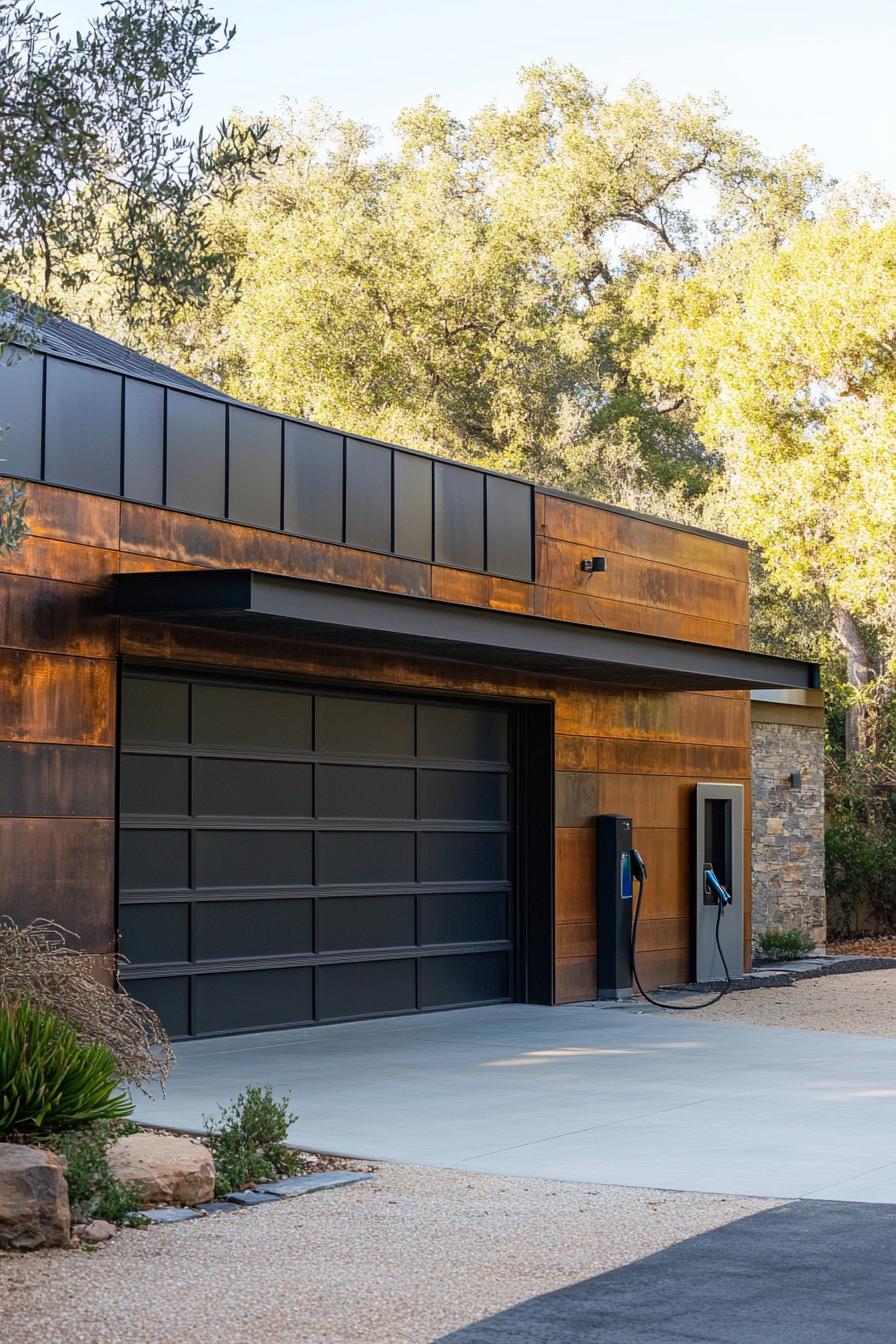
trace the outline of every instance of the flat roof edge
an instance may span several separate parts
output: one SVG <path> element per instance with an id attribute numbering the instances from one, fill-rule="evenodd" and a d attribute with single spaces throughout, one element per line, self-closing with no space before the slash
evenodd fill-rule
<path id="1" fill-rule="evenodd" d="M 41 345 L 38 339 L 33 349 L 16 340 L 8 343 L 27 354 L 36 354 L 113 373 L 155 386 L 164 386 L 187 395 L 203 397 L 220 403 L 344 437 L 459 467 L 481 471 L 491 476 L 516 482 L 545 495 L 603 511 L 745 549 L 750 547 L 746 540 L 673 520 L 640 512 L 545 485 L 514 473 L 501 471 L 482 463 L 465 461 L 295 416 L 244 401 L 167 366 L 159 364 L 160 370 L 168 371 L 181 382 L 167 382 L 162 378 L 154 379 L 147 373 L 65 351 L 55 350 L 50 345 Z M 122 345 L 124 351 L 137 357 L 151 359 Z"/>

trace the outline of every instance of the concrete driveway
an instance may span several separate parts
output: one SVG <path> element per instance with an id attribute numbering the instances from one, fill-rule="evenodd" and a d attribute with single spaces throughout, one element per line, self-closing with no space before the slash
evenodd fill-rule
<path id="1" fill-rule="evenodd" d="M 555 1008 L 513 1005 L 179 1043 L 177 1067 L 162 1102 L 137 1097 L 137 1121 L 194 1129 L 248 1084 L 271 1085 L 277 1094 L 288 1092 L 299 1118 L 289 1137 L 308 1148 L 368 1158 L 501 1174 L 744 1195 L 896 1203 L 896 1040 L 676 1019 L 652 1010 L 586 1004 Z"/>

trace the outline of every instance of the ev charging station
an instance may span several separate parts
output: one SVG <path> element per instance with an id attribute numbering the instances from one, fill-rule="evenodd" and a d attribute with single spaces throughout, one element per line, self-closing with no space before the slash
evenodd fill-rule
<path id="1" fill-rule="evenodd" d="M 692 810 L 693 895 L 693 975 L 696 982 L 725 981 L 724 993 L 732 981 L 744 974 L 743 928 L 744 796 L 742 784 L 699 783 L 695 786 Z M 619 814 L 601 814 L 596 818 L 597 846 L 598 999 L 619 1001 L 633 998 L 633 978 L 637 984 L 637 931 L 639 919 L 650 909 L 646 886 L 650 855 L 641 856 L 634 845 L 632 818 Z M 662 874 L 654 873 L 654 883 L 662 885 Z"/>

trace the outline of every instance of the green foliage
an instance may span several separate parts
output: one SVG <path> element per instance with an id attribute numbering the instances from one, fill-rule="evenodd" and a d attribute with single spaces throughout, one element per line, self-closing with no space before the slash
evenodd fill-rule
<path id="1" fill-rule="evenodd" d="M 205 221 L 212 202 L 229 202 L 259 164 L 276 159 L 267 124 L 222 123 L 213 138 L 200 134 L 193 142 L 182 133 L 191 113 L 190 89 L 204 58 L 227 49 L 236 30 L 215 18 L 202 0 L 104 0 L 96 17 L 71 39 L 61 36 L 55 14 L 41 12 L 32 0 L 0 5 L 0 303 L 6 328 L 0 343 L 21 332 L 31 314 L 14 298 L 53 300 L 95 278 L 103 285 L 112 311 L 130 314 L 139 309 L 164 321 L 188 301 L 201 303 L 213 284 L 229 281 L 226 257 L 213 245 Z"/>
<path id="2" fill-rule="evenodd" d="M 680 397 L 704 446 L 720 458 L 725 470 L 718 487 L 738 531 L 760 549 L 767 582 L 784 603 L 817 608 L 845 659 L 845 682 L 853 689 L 847 710 L 849 748 L 876 746 L 876 722 L 896 686 L 896 347 L 896 208 L 868 186 L 827 195 L 818 213 L 724 238 L 696 265 L 655 267 L 640 279 L 632 306 L 655 325 L 638 362 L 642 377 L 653 377 L 668 397 Z"/>
<path id="3" fill-rule="evenodd" d="M 826 880 L 831 931 L 839 936 L 863 930 L 859 926 L 869 918 L 877 929 L 890 931 L 896 928 L 896 769 L 880 757 L 860 754 L 844 762 L 829 758 L 827 776 L 827 823 L 825 836 Z"/>
<path id="4" fill-rule="evenodd" d="M 0 1098 L 0 1133 L 30 1133 L 78 1128 L 100 1120 L 122 1119 L 133 1110 L 130 1100 L 119 1091 L 120 1080 L 114 1056 L 104 1045 L 81 1043 L 72 1027 L 54 1014 L 33 1006 L 26 998 L 16 1002 L 4 1001 L 0 1006 L 0 1077 L 4 1086 Z"/>
<path id="5" fill-rule="evenodd" d="M 756 943 L 759 953 L 771 959 L 796 959 L 801 958 L 813 952 L 815 944 L 798 929 L 793 929 L 783 932 L 769 929 L 758 936 Z"/>
<path id="6" fill-rule="evenodd" d="M 117 1181 L 110 1169 L 107 1154 L 109 1144 L 127 1132 L 136 1132 L 137 1126 L 100 1121 L 82 1128 L 41 1137 L 41 1145 L 65 1157 L 67 1164 L 66 1177 L 71 1208 L 74 1215 L 84 1219 L 104 1219 L 117 1224 L 129 1221 L 128 1214 L 139 1207 L 142 1201 L 142 1191 L 139 1183 L 128 1184 Z"/>
<path id="7" fill-rule="evenodd" d="M 250 1184 L 273 1180 L 282 1175 L 297 1175 L 303 1168 L 296 1153 L 285 1142 L 288 1128 L 298 1117 L 288 1112 L 289 1096 L 276 1101 L 270 1087 L 262 1088 L 249 1086 L 230 1107 L 221 1107 L 217 1121 L 205 1116 L 203 1122 L 208 1134 L 207 1143 L 214 1156 L 216 1171 L 216 1195 L 222 1195 Z"/>
<path id="8" fill-rule="evenodd" d="M 25 519 L 27 504 L 26 488 L 23 482 L 13 479 L 0 481 L 0 554 L 10 554 L 18 550 L 24 537 L 28 535 L 28 529 Z M 0 433 L 0 453 L 2 453 L 2 433 Z"/>
<path id="9" fill-rule="evenodd" d="M 216 210 L 215 242 L 234 259 L 241 301 L 224 291 L 173 330 L 158 328 L 147 338 L 153 353 L 250 401 L 327 423 L 503 468 L 624 504 L 652 491 L 692 497 L 705 489 L 715 465 L 677 405 L 636 372 L 635 356 L 651 332 L 651 318 L 630 312 L 628 301 L 635 278 L 657 255 L 694 256 L 700 232 L 687 195 L 699 185 L 717 194 L 727 228 L 741 227 L 775 208 L 791 217 L 814 186 L 815 170 L 803 162 L 774 166 L 729 125 L 718 99 L 665 102 L 647 85 L 635 82 L 614 100 L 575 68 L 546 63 L 522 71 L 519 103 L 506 111 L 490 105 L 462 123 L 431 98 L 399 116 L 395 153 L 377 153 L 371 129 L 314 108 L 302 119 L 288 107 L 274 129 L 283 146 L 282 162 L 264 170 L 235 203 Z"/>

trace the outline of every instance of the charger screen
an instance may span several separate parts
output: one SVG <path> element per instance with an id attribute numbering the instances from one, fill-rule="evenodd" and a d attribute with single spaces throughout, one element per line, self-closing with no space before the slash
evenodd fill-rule
<path id="1" fill-rule="evenodd" d="M 623 851 L 621 855 L 620 892 L 621 899 L 632 899 L 633 894 L 632 875 L 631 855 L 630 851 Z"/>

